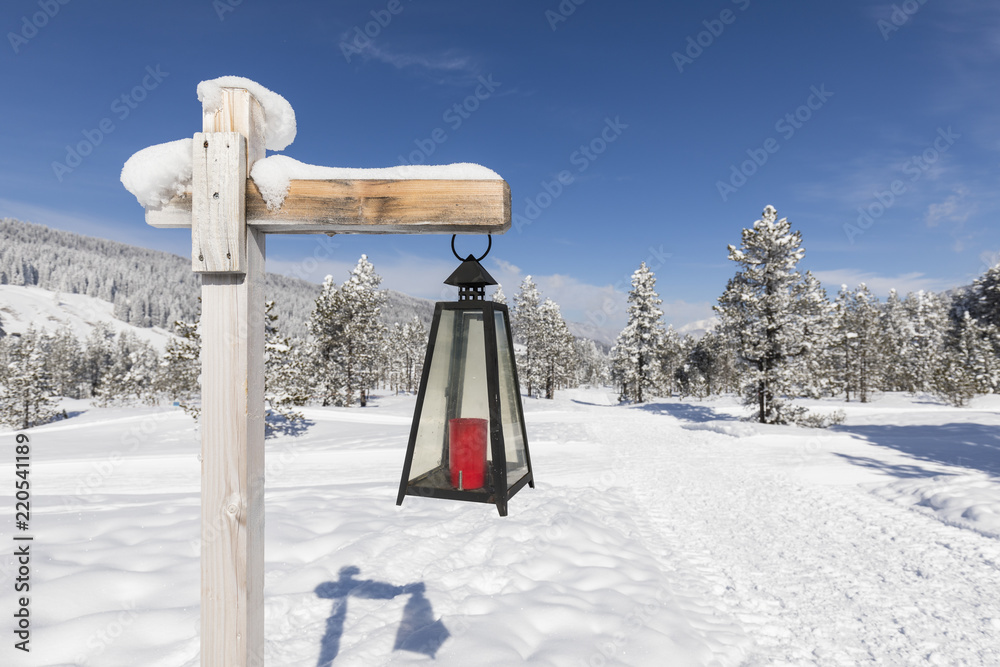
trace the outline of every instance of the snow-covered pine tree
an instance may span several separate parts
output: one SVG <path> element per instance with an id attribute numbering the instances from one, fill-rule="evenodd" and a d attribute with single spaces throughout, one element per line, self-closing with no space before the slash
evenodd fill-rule
<path id="1" fill-rule="evenodd" d="M 1000 327 L 988 321 L 974 319 L 967 311 L 954 334 L 959 341 L 957 347 L 963 360 L 966 371 L 974 380 L 976 392 L 982 394 L 990 394 L 1000 392 Z"/>
<path id="2" fill-rule="evenodd" d="M 887 350 L 882 309 L 876 298 L 863 282 L 853 292 L 843 286 L 836 301 L 836 343 L 841 351 L 838 369 L 839 388 L 845 393 L 845 399 L 850 402 L 851 392 L 862 403 L 869 401 L 874 390 L 882 385 Z"/>
<path id="3" fill-rule="evenodd" d="M 388 326 L 386 332 L 385 344 L 382 350 L 382 356 L 380 384 L 396 394 L 402 392 L 403 376 L 403 361 L 400 347 L 403 336 L 402 331 L 403 325 L 397 321 Z"/>
<path id="4" fill-rule="evenodd" d="M 200 414 L 200 376 L 201 372 L 199 322 L 189 323 L 179 320 L 174 323 L 176 338 L 172 338 L 167 342 L 154 385 L 157 391 L 169 401 L 176 401 L 185 412 L 197 420 Z"/>
<path id="5" fill-rule="evenodd" d="M 574 343 L 576 358 L 575 366 L 577 371 L 575 385 L 604 386 L 610 381 L 608 357 L 598 346 L 593 339 L 577 339 Z"/>
<path id="6" fill-rule="evenodd" d="M 949 334 L 935 378 L 934 392 L 954 406 L 963 406 L 978 393 L 989 393 L 995 391 L 1000 381 L 1000 365 L 996 357 L 997 346 L 1000 341 L 996 327 L 988 324 L 981 325 L 966 311 Z"/>
<path id="7" fill-rule="evenodd" d="M 496 288 L 491 297 L 491 299 L 493 302 L 506 305 L 507 301 L 506 296 L 502 288 L 502 285 L 498 284 Z"/>
<path id="8" fill-rule="evenodd" d="M 799 231 L 793 232 L 787 218 L 777 219 L 775 207 L 767 206 L 752 228 L 743 230 L 741 247 L 728 246 L 729 258 L 742 267 L 729 282 L 715 309 L 719 315 L 724 333 L 733 343 L 744 368 L 742 390 L 745 405 L 754 409 L 752 418 L 763 423 L 789 423 L 801 419 L 804 409 L 792 407 L 786 400 L 797 395 L 804 384 L 802 359 L 811 349 L 807 336 L 810 309 L 805 295 L 811 287 L 795 268 L 804 255 Z"/>
<path id="9" fill-rule="evenodd" d="M 905 305 L 895 289 L 891 289 L 883 306 L 884 344 L 883 371 L 882 388 L 888 391 L 912 391 L 907 375 L 907 359 L 911 353 L 910 349 L 914 334 L 913 324 L 907 316 Z"/>
<path id="10" fill-rule="evenodd" d="M 698 341 L 690 334 L 686 334 L 679 341 L 679 353 L 680 363 L 674 373 L 676 390 L 682 398 L 691 395 L 702 395 L 700 372 L 695 367 L 692 362 L 693 353 Z"/>
<path id="11" fill-rule="evenodd" d="M 733 356 L 722 335 L 714 330 L 708 332 L 697 341 L 691 349 L 687 358 L 689 385 L 688 391 L 693 395 L 703 398 L 726 391 L 736 386 L 735 371 L 732 361 Z"/>
<path id="12" fill-rule="evenodd" d="M 969 312 L 970 317 L 982 324 L 991 324 L 1000 328 L 1000 264 L 997 264 L 986 271 L 983 275 L 976 279 L 971 287 L 957 297 L 954 312 L 958 319 L 962 318 L 965 311 Z"/>
<path id="13" fill-rule="evenodd" d="M 908 294 L 903 304 L 912 328 L 912 336 L 905 360 L 905 371 L 907 379 L 908 391 L 915 392 L 924 391 L 928 392 L 935 391 L 944 363 L 945 345 L 949 327 L 948 303 L 941 295 L 920 291 Z"/>
<path id="14" fill-rule="evenodd" d="M 286 421 L 295 421 L 303 418 L 303 414 L 295 410 L 293 406 L 302 406 L 309 398 L 308 384 L 302 374 L 300 365 L 296 363 L 297 357 L 292 340 L 282 335 L 277 326 L 278 315 L 274 311 L 274 301 L 265 302 L 264 375 L 265 383 L 264 396 L 265 404 L 270 415 L 280 417 Z M 266 423 L 267 428 L 273 428 L 272 424 Z"/>
<path id="15" fill-rule="evenodd" d="M 45 335 L 30 327 L 22 335 L 10 335 L 0 339 L 0 422 L 16 429 L 26 429 L 49 422 L 56 414 L 55 405 L 51 397 L 52 388 L 45 352 Z"/>
<path id="16" fill-rule="evenodd" d="M 536 361 L 539 371 L 539 388 L 547 399 L 552 399 L 557 388 L 568 386 L 575 379 L 574 366 L 575 358 L 573 344 L 574 339 L 561 315 L 559 307 L 553 300 L 546 298 L 539 308 L 539 336 L 536 351 Z"/>
<path id="17" fill-rule="evenodd" d="M 685 380 L 683 368 L 686 361 L 686 353 L 680 337 L 671 324 L 662 335 L 657 353 L 657 360 L 659 367 L 657 371 L 658 383 L 657 393 L 668 397 L 673 395 L 675 391 L 680 391 L 680 384 Z"/>
<path id="18" fill-rule="evenodd" d="M 85 386 L 85 379 L 83 375 L 84 353 L 79 340 L 68 324 L 63 324 L 48 340 L 46 346 L 47 365 L 50 371 L 53 393 L 57 396 L 63 396 L 78 399 L 82 397 Z"/>
<path id="19" fill-rule="evenodd" d="M 353 405 L 356 396 L 362 407 L 366 406 L 370 391 L 377 383 L 385 329 L 379 320 L 379 312 L 385 301 L 385 292 L 377 289 L 381 281 L 366 255 L 362 255 L 348 280 L 338 289 L 329 275 L 325 281 L 321 293 L 318 297 L 309 325 L 314 340 L 313 349 L 323 369 L 321 396 L 325 405 Z"/>
<path id="20" fill-rule="evenodd" d="M 1000 329 L 992 324 L 979 322 L 966 311 L 950 332 L 946 343 L 942 362 L 936 377 L 935 392 L 953 405 L 962 406 L 977 394 L 993 393 L 1000 390 L 1000 359 L 997 354 L 1000 349 Z"/>
<path id="21" fill-rule="evenodd" d="M 625 401 L 643 402 L 655 392 L 660 378 L 659 355 L 662 340 L 665 334 L 661 320 L 663 312 L 658 308 L 662 302 L 655 289 L 655 275 L 643 262 L 633 274 L 631 282 L 632 287 L 628 295 L 628 322 L 618 337 L 613 352 L 612 364 L 613 378 L 621 388 L 620 400 Z"/>
<path id="22" fill-rule="evenodd" d="M 540 344 L 541 314 L 541 302 L 537 287 L 529 274 L 522 281 L 519 291 L 514 298 L 515 306 L 513 310 L 511 324 L 514 341 L 521 344 L 522 350 L 516 352 L 516 358 L 519 380 L 525 387 L 529 396 L 537 393 L 541 384 L 543 372 L 538 359 L 538 349 Z"/>
<path id="23" fill-rule="evenodd" d="M 609 380 L 613 386 L 618 390 L 618 401 L 625 401 L 628 395 L 627 378 L 629 365 L 626 351 L 615 344 L 610 349 L 608 354 L 609 368 Z"/>
<path id="24" fill-rule="evenodd" d="M 805 348 L 796 365 L 798 389 L 796 393 L 806 397 L 816 398 L 834 393 L 830 369 L 831 351 L 834 345 L 833 332 L 835 324 L 833 304 L 829 301 L 826 291 L 812 273 L 808 271 L 803 275 L 803 283 L 798 300 L 804 325 L 803 336 Z"/>
<path id="25" fill-rule="evenodd" d="M 415 315 L 410 321 L 402 325 L 399 341 L 399 349 L 401 356 L 401 368 L 402 372 L 400 385 L 407 393 L 413 393 L 417 391 L 421 376 L 428 343 L 428 333 L 419 317 Z"/>
<path id="26" fill-rule="evenodd" d="M 104 406 L 113 405 L 129 405 L 141 401 L 154 404 L 156 399 L 154 387 L 158 371 L 158 356 L 154 348 L 147 342 L 138 338 L 130 331 L 120 332 L 115 340 L 110 364 L 104 372 L 94 395 L 96 404 Z"/>
<path id="27" fill-rule="evenodd" d="M 98 394 L 104 375 L 114 362 L 115 348 L 115 333 L 109 324 L 105 322 L 99 322 L 87 337 L 84 346 L 83 374 L 88 395 L 94 396 Z"/>
<path id="28" fill-rule="evenodd" d="M 344 372 L 340 362 L 341 348 L 340 344 L 346 324 L 344 315 L 346 308 L 343 303 L 344 297 L 333 280 L 333 276 L 327 275 L 320 291 L 308 324 L 311 336 L 310 351 L 314 358 L 317 372 L 316 379 L 316 397 L 322 401 L 322 405 L 346 405 L 347 397 L 344 392 L 345 386 Z"/>

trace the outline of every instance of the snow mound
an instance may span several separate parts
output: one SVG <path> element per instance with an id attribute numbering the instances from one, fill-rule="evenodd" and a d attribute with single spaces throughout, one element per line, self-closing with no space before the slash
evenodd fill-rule
<path id="1" fill-rule="evenodd" d="M 251 175 L 271 211 L 280 208 L 288 192 L 291 180 L 343 180 L 366 179 L 404 180 L 413 179 L 444 180 L 501 180 L 501 176 L 488 168 L 473 163 L 460 163 L 445 165 L 404 165 L 386 168 L 361 168 L 327 167 L 303 163 L 287 156 L 273 155 L 256 162 L 252 168 Z"/>
<path id="2" fill-rule="evenodd" d="M 121 182 L 128 191 L 133 194 L 143 207 L 159 207 L 170 201 L 174 196 L 182 194 L 189 189 L 192 178 L 192 161 L 193 139 L 188 138 L 147 147 L 137 152 L 126 161 L 121 172 Z"/>
<path id="3" fill-rule="evenodd" d="M 245 88 L 260 102 L 264 110 L 265 122 L 264 136 L 266 149 L 277 151 L 283 150 L 292 143 L 296 135 L 296 122 L 294 110 L 284 97 L 249 79 L 237 76 L 225 76 L 200 82 L 197 88 L 198 99 L 202 102 L 204 113 L 210 113 L 219 110 L 222 105 L 222 88 Z"/>
<path id="4" fill-rule="evenodd" d="M 970 528 L 984 535 L 1000 538 L 1000 479 L 982 472 L 964 475 L 944 475 L 927 478 L 906 479 L 870 489 L 873 494 L 895 503 L 908 506 L 933 515 L 945 523 L 964 528 Z"/>
<path id="5" fill-rule="evenodd" d="M 714 420 L 705 422 L 681 424 L 681 427 L 687 430 L 700 431 L 708 431 L 739 438 L 744 437 L 751 437 L 759 434 L 759 431 L 755 425 L 747 422 L 724 420 Z"/>

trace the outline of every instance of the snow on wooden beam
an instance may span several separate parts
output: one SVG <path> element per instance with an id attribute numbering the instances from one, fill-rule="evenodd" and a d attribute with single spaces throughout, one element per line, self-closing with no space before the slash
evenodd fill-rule
<path id="1" fill-rule="evenodd" d="M 393 233 L 397 234 L 458 233 L 477 234 L 506 232 L 511 226 L 510 188 L 504 180 L 446 180 L 424 179 L 384 180 L 292 180 L 288 194 L 280 208 L 269 211 L 255 183 L 248 178 L 246 185 L 246 223 L 258 230 L 271 233 Z M 159 228 L 191 228 L 191 194 L 186 193 L 173 199 L 162 208 L 146 208 L 146 223 Z"/>

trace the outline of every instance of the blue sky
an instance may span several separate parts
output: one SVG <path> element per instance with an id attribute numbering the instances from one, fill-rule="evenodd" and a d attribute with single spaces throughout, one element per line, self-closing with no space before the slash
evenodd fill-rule
<path id="1" fill-rule="evenodd" d="M 945 289 L 969 282 L 999 257 L 1000 93 L 995 85 L 1000 53 L 1000 6 L 971 0 L 909 0 L 899 3 L 726 0 L 711 2 L 611 2 L 603 0 L 472 2 L 422 0 L 315 2 L 236 0 L 162 2 L 55 0 L 7 0 L 0 15 L 3 141 L 0 157 L 0 214 L 185 255 L 190 253 L 189 231 L 148 228 L 137 202 L 119 183 L 120 167 L 132 153 L 149 145 L 186 137 L 201 129 L 197 82 L 228 74 L 250 77 L 287 98 L 296 110 L 299 134 L 283 154 L 314 164 L 356 167 L 392 166 L 404 160 L 428 163 L 477 162 L 498 171 L 511 185 L 514 213 L 532 221 L 496 239 L 487 266 L 512 295 L 520 278 L 530 273 L 571 319 L 616 328 L 623 324 L 628 277 L 645 259 L 655 270 L 667 320 L 677 326 L 712 315 L 710 308 L 735 270 L 725 251 L 770 203 L 802 233 L 807 255 L 800 266 L 817 274 L 830 291 L 865 280 L 876 292 Z M 335 237 L 333 247 L 319 237 L 268 237 L 268 269 L 319 281 L 329 272 L 340 282 L 361 253 L 367 253 L 390 288 L 434 299 L 451 297 L 440 283 L 454 267 L 446 236 Z M 56 167 L 81 140 L 95 145 L 70 172 Z M 554 198 L 548 192 L 561 171 L 573 178 Z M 493 92 L 470 100 L 485 78 Z M 471 252 L 483 243 L 472 236 L 460 244 Z M 441 144 L 428 141 L 438 127 L 447 137 Z M 367 27 L 373 38 L 354 40 Z"/>

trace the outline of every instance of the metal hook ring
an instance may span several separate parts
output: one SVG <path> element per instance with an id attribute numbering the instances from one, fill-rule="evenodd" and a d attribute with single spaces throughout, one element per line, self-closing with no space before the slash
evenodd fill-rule
<path id="1" fill-rule="evenodd" d="M 460 261 L 465 261 L 465 258 L 461 257 L 457 252 L 455 246 L 455 241 L 457 234 L 453 234 L 451 242 L 451 246 L 454 256 Z M 480 257 L 476 258 L 477 262 L 485 258 L 489 253 L 491 249 L 492 245 L 492 238 L 490 234 L 488 234 L 488 246 L 485 252 Z"/>

